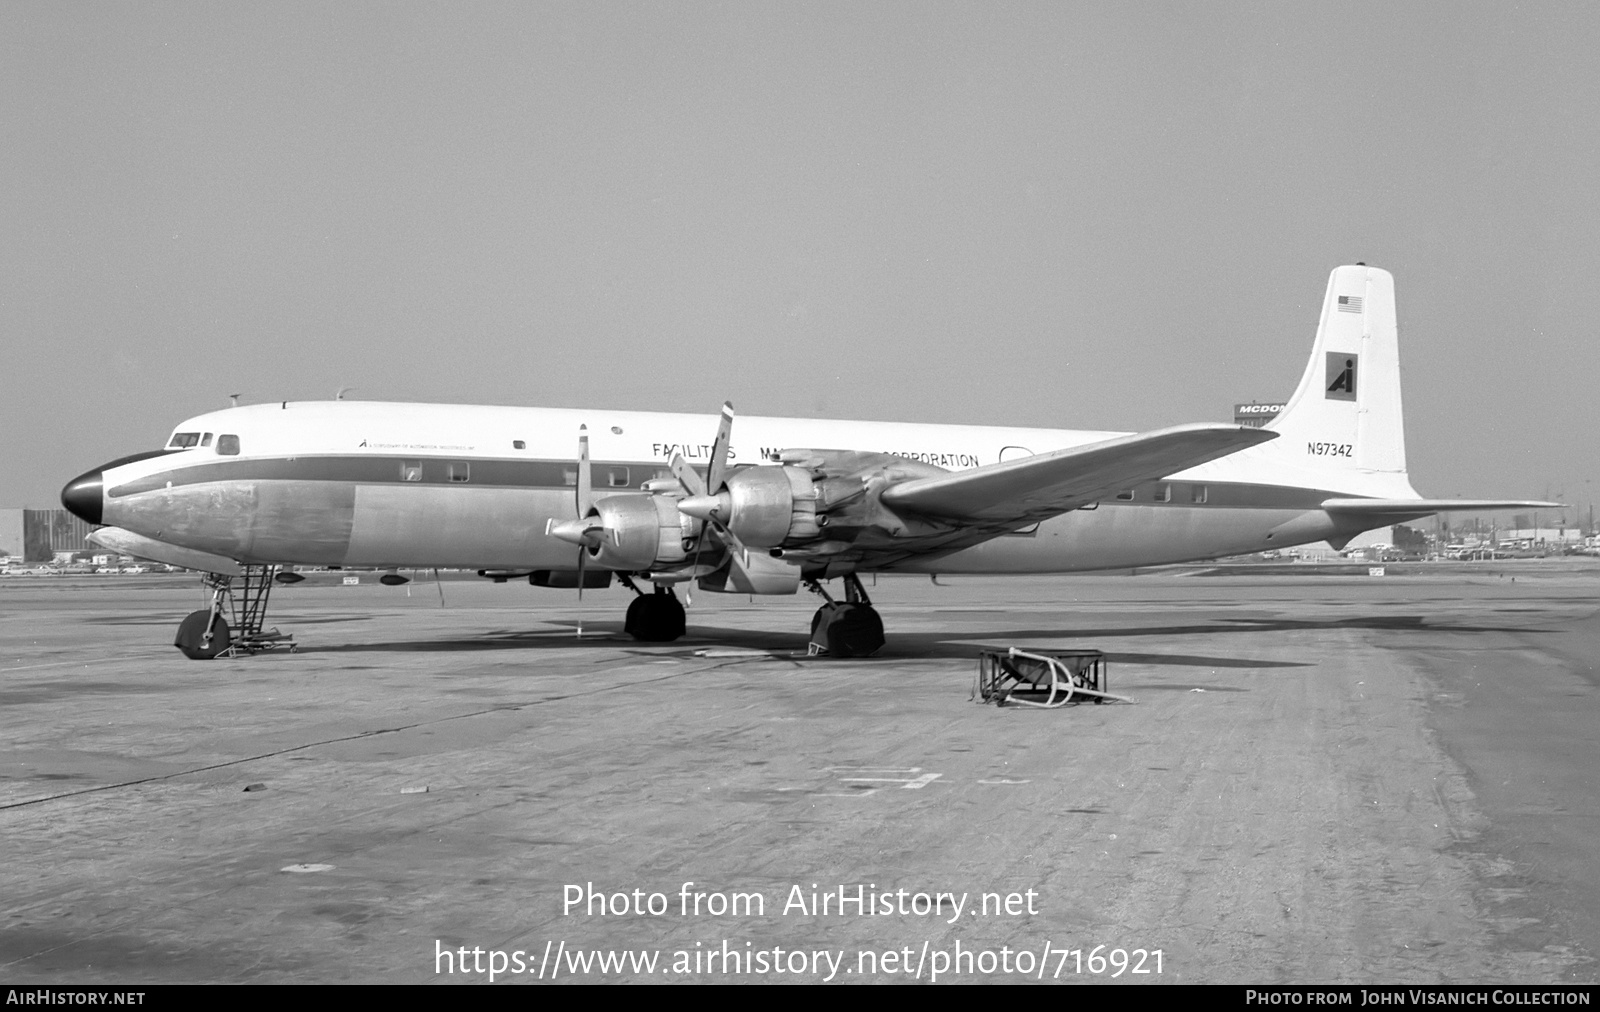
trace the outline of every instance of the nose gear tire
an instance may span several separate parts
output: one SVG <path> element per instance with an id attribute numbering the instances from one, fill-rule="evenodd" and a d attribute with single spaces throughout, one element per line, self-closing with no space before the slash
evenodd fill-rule
<path id="1" fill-rule="evenodd" d="M 186 617 L 179 626 L 174 643 L 189 659 L 212 659 L 227 650 L 232 645 L 229 624 L 219 614 L 213 622 L 211 609 L 194 611 Z M 208 626 L 211 636 L 206 637 Z"/>

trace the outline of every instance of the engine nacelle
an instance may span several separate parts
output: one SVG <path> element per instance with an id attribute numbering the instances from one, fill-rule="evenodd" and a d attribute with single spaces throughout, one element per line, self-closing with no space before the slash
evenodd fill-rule
<path id="1" fill-rule="evenodd" d="M 813 539 L 820 533 L 816 515 L 817 489 L 809 473 L 799 468 L 787 466 L 757 466 L 736 471 L 726 479 L 725 487 L 714 495 L 694 496 L 677 504 L 683 513 L 723 524 L 746 545 L 762 548 L 777 547 L 786 543 Z"/>
<path id="2" fill-rule="evenodd" d="M 698 535 L 698 523 L 678 510 L 675 501 L 664 497 L 644 494 L 622 494 L 601 498 L 590 508 L 590 519 L 605 529 L 597 544 L 587 549 L 596 565 L 620 571 L 635 572 L 682 563 L 688 557 L 683 544 Z"/>

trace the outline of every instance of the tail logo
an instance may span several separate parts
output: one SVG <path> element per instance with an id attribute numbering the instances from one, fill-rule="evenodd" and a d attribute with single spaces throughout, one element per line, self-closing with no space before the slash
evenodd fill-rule
<path id="1" fill-rule="evenodd" d="M 1351 353 L 1327 352 L 1326 357 L 1326 399 L 1355 401 L 1357 397 L 1357 367 L 1358 355 Z"/>

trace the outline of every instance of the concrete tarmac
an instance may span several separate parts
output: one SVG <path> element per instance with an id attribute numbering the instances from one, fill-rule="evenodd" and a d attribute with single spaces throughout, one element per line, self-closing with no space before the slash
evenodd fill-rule
<path id="1" fill-rule="evenodd" d="M 1096 576 L 1011 579 L 882 579 L 872 588 L 890 638 L 873 660 L 806 659 L 803 646 L 814 599 L 695 596 L 684 641 L 637 645 L 619 633 L 627 591 L 575 592 L 463 582 L 388 587 L 303 585 L 276 590 L 269 623 L 295 635 L 300 649 L 194 663 L 169 646 L 179 618 L 205 601 L 193 577 L 6 578 L 0 589 L 0 981 L 21 983 L 384 982 L 621 981 L 1083 981 L 1221 983 L 1580 983 L 1600 978 L 1600 786 L 1600 565 L 1554 561 L 1384 577 Z M 970 702 L 979 648 L 1103 649 L 1112 688 L 1137 702 L 1043 711 Z"/>

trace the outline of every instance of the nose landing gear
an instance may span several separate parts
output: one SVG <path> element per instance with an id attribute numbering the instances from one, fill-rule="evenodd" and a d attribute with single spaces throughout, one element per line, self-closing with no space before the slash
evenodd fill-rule
<path id="1" fill-rule="evenodd" d="M 277 567 L 269 565 L 245 565 L 237 593 L 233 586 L 233 577 L 206 573 L 205 584 L 212 592 L 211 608 L 196 611 L 187 616 L 179 626 L 174 643 L 189 659 L 212 659 L 221 655 L 233 656 L 240 652 L 251 653 L 287 645 L 292 653 L 295 648 L 292 634 L 282 634 L 275 628 L 270 631 L 263 630 L 268 601 Z"/>
<path id="2" fill-rule="evenodd" d="M 211 659 L 231 649 L 232 644 L 230 627 L 217 608 L 193 611 L 179 625 L 174 643 L 189 659 Z"/>

